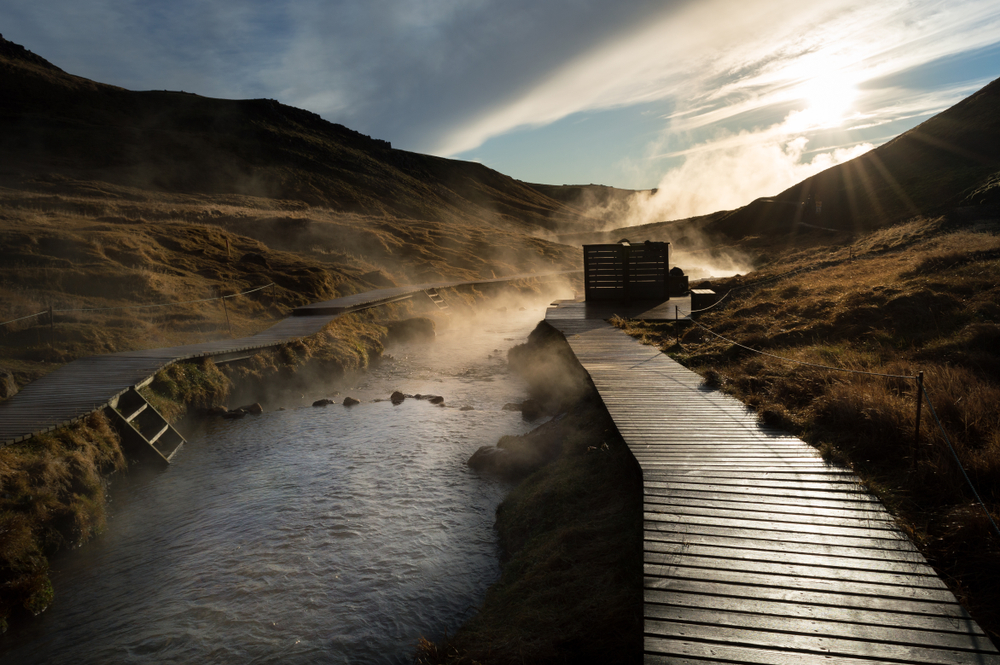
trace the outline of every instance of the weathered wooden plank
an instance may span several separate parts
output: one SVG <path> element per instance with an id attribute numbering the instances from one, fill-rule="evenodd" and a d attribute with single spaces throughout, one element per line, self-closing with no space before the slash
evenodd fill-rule
<path id="1" fill-rule="evenodd" d="M 649 635 L 645 638 L 645 662 L 650 664 L 691 665 L 703 665 L 707 662 L 755 665 L 815 665 L 819 663 L 826 665 L 886 665 L 885 656 L 881 654 L 871 657 L 839 655 L 814 649 L 807 651 L 781 648 L 780 639 L 776 639 L 774 646 L 768 647 L 742 643 L 728 635 L 729 643 L 718 641 L 709 642 L 686 638 Z M 992 665 L 999 661 L 991 654 L 965 653 L 963 659 L 956 662 Z M 929 663 L 945 663 L 951 661 L 932 659 L 932 660 L 908 658 L 892 662 L 908 664 Z M 922 654 L 936 659 L 936 653 Z"/>
<path id="2" fill-rule="evenodd" d="M 866 538 L 881 542 L 905 540 L 898 532 L 872 528 L 865 525 L 860 526 L 847 524 L 831 526 L 808 520 L 806 516 L 796 522 L 780 522 L 721 516 L 691 514 L 686 512 L 672 511 L 668 512 L 644 511 L 644 519 L 648 522 L 667 522 L 723 528 L 792 534 L 789 538 L 808 539 L 817 536 L 842 536 L 850 538 Z"/>
<path id="3" fill-rule="evenodd" d="M 799 496 L 772 496 L 765 494 L 742 495 L 738 494 L 722 494 L 700 491 L 676 490 L 659 490 L 647 488 L 644 494 L 644 501 L 653 504 L 669 504 L 674 502 L 693 505 L 744 506 L 751 510 L 759 507 L 782 512 L 799 510 L 805 512 L 821 511 L 817 514 L 842 514 L 881 520 L 892 520 L 886 513 L 873 507 L 879 505 L 872 502 L 856 501 L 839 497 L 818 499 Z"/>
<path id="4" fill-rule="evenodd" d="M 645 641 L 645 649 L 644 662 L 653 665 L 705 665 L 705 663 L 727 663 L 745 665 L 816 665 L 819 661 L 824 665 L 885 665 L 885 660 L 860 659 L 835 656 L 825 656 L 820 659 L 815 654 L 712 643 L 705 643 L 688 640 L 646 636 Z"/>
<path id="5" fill-rule="evenodd" d="M 838 498 L 874 503 L 876 500 L 868 495 L 863 495 L 849 488 L 834 486 L 816 490 L 785 490 L 781 488 L 769 488 L 769 492 L 776 497 L 811 499 Z M 750 497 L 760 494 L 760 489 L 750 484 L 741 486 L 736 484 L 692 483 L 684 483 L 679 482 L 668 485 L 672 489 L 714 493 L 721 495 Z M 651 482 L 655 482 L 655 475 Z"/>
<path id="6" fill-rule="evenodd" d="M 830 605 L 822 603 L 822 596 L 818 599 L 803 593 L 802 598 L 782 599 L 764 599 L 752 589 L 735 588 L 745 595 L 722 595 L 717 593 L 716 585 L 694 582 L 687 585 L 687 591 L 673 588 L 669 590 L 644 589 L 644 601 L 651 605 L 667 605 L 677 607 L 687 607 L 715 611 L 753 612 L 772 616 L 804 618 L 939 632 L 943 634 L 957 634 L 973 639 L 975 644 L 988 648 L 987 643 L 982 641 L 985 635 L 977 623 L 968 616 L 929 614 L 919 614 L 879 609 L 868 606 Z M 658 611 L 651 607 L 649 613 Z"/>
<path id="7" fill-rule="evenodd" d="M 835 594 L 870 597 L 876 597 L 910 601 L 915 606 L 922 602 L 939 603 L 956 602 L 950 591 L 923 587 L 903 587 L 896 585 L 811 577 L 793 574 L 785 575 L 774 573 L 737 570 L 666 564 L 645 563 L 646 587 L 651 588 L 669 588 L 669 579 L 696 580 L 750 586 L 805 590 Z"/>
<path id="8" fill-rule="evenodd" d="M 647 635 L 681 639 L 696 640 L 721 644 L 738 644 L 753 647 L 773 648 L 777 646 L 787 650 L 810 654 L 817 658 L 829 656 L 856 657 L 911 663 L 932 663 L 946 665 L 961 665 L 972 662 L 1000 662 L 1000 658 L 974 650 L 966 651 L 884 641 L 878 642 L 862 638 L 856 639 L 846 639 L 818 634 L 801 635 L 797 633 L 756 630 L 740 627 L 670 622 L 647 618 L 644 629 Z M 866 632 L 863 626 L 858 626 L 859 632 Z"/>
<path id="9" fill-rule="evenodd" d="M 699 524 L 692 524 L 676 521 L 645 521 L 644 526 L 644 537 L 648 539 L 667 538 L 683 538 L 687 540 L 709 537 L 738 540 L 750 540 L 795 546 L 808 547 L 812 545 L 823 547 L 853 548 L 860 551 L 883 552 L 890 552 L 897 557 L 908 557 L 909 553 L 920 555 L 910 542 L 905 540 L 875 539 L 864 537 L 851 537 L 839 535 L 811 535 L 797 534 L 793 531 L 766 531 L 750 528 L 737 529 Z"/>
<path id="10" fill-rule="evenodd" d="M 872 651 L 870 647 L 859 647 L 858 642 L 874 642 L 883 645 L 889 643 L 904 647 L 951 651 L 969 651 L 992 650 L 992 644 L 985 635 L 915 629 L 897 625 L 886 626 L 863 621 L 847 623 L 831 620 L 823 616 L 809 618 L 722 609 L 705 610 L 705 609 L 652 604 L 646 617 L 659 621 L 675 623 L 694 623 L 712 627 L 741 628 L 800 636 L 814 636 L 844 640 L 840 645 L 841 653 L 872 657 L 876 655 L 891 657 L 889 653 Z M 647 631 L 657 634 L 668 634 L 673 631 L 650 630 L 647 623 Z"/>
<path id="11" fill-rule="evenodd" d="M 886 514 L 882 519 L 875 519 L 873 515 L 852 513 L 845 511 L 826 511 L 814 509 L 791 510 L 779 511 L 767 506 L 757 506 L 751 503 L 738 504 L 732 503 L 713 502 L 709 505 L 696 501 L 673 501 L 661 500 L 657 497 L 646 497 L 644 504 L 649 512 L 669 510 L 672 514 L 736 519 L 746 521 L 762 520 L 775 524 L 799 524 L 807 520 L 810 525 L 843 526 L 881 530 L 898 531 Z"/>
<path id="12" fill-rule="evenodd" d="M 792 563 L 815 566 L 821 565 L 869 571 L 874 570 L 894 572 L 911 575 L 920 575 L 935 580 L 935 584 L 944 585 L 920 557 L 888 558 L 881 554 L 884 550 L 869 551 L 856 548 L 839 548 L 828 546 L 806 546 L 797 542 L 756 541 L 718 537 L 706 537 L 690 540 L 679 537 L 673 540 L 647 538 L 644 542 L 644 550 L 648 552 L 664 552 L 671 553 L 681 551 L 693 557 L 709 556 L 734 558 L 779 563 Z M 759 544 L 765 547 L 751 547 Z"/>
<path id="13" fill-rule="evenodd" d="M 674 567 L 683 567 L 699 570 L 686 572 L 688 576 L 700 575 L 700 571 L 735 571 L 763 575 L 821 579 L 826 582 L 853 582 L 903 587 L 907 589 L 934 589 L 951 593 L 936 575 L 903 573 L 874 569 L 863 570 L 855 568 L 837 566 L 829 560 L 822 564 L 810 563 L 775 562 L 745 557 L 727 556 L 723 553 L 715 556 L 704 555 L 696 556 L 680 548 L 674 552 L 644 551 L 644 562 L 656 575 L 669 576 Z M 887 588 L 885 593 L 896 593 Z M 776 579 L 775 583 L 782 584 L 782 580 Z"/>

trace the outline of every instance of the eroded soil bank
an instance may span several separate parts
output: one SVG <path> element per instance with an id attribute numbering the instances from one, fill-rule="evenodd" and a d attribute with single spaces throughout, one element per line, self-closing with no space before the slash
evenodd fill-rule
<path id="1" fill-rule="evenodd" d="M 527 474 L 497 509 L 496 526 L 502 550 L 502 577 L 489 591 L 477 614 L 451 636 L 436 643 L 422 641 L 417 661 L 427 664 L 490 663 L 640 663 L 642 658 L 642 473 L 584 370 L 579 364 L 562 335 L 542 321 L 525 344 L 510 351 L 511 366 L 520 369 L 531 387 L 531 394 L 555 417 L 526 435 L 502 438 L 497 447 L 506 451 L 498 472 Z"/>

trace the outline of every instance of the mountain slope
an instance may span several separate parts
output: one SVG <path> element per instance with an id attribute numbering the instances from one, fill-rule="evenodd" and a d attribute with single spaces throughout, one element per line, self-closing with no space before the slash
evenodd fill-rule
<path id="1" fill-rule="evenodd" d="M 863 232 L 919 215 L 937 215 L 961 206 L 1000 203 L 1000 80 L 996 80 L 965 100 L 883 145 L 857 158 L 826 170 L 795 185 L 772 198 L 759 199 L 708 226 L 733 237 L 761 236 L 792 231 L 804 224 L 842 231 Z"/>
<path id="2" fill-rule="evenodd" d="M 588 230 L 598 224 L 583 209 L 553 198 L 539 189 L 477 164 L 394 150 L 388 142 L 373 139 L 299 109 L 266 99 L 231 101 L 169 91 L 134 92 L 67 74 L 42 58 L 0 37 L 0 162 L 5 173 L 61 174 L 69 177 L 174 193 L 239 194 L 296 200 L 342 212 L 438 221 L 466 221 L 521 231 Z"/>

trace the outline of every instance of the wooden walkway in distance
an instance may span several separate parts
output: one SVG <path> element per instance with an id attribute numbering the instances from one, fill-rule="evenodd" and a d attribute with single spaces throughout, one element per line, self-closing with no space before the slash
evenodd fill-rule
<path id="1" fill-rule="evenodd" d="M 813 448 L 786 433 L 757 424 L 755 416 L 736 400 L 703 387 L 700 376 L 604 322 L 611 314 L 630 315 L 623 307 L 564 301 L 548 311 L 545 321 L 563 332 L 577 357 L 592 378 L 615 423 L 642 468 L 644 492 L 644 575 L 645 663 L 771 663 L 788 665 L 901 663 L 1000 664 L 1000 654 L 878 502 L 863 490 L 850 472 L 827 465 Z"/>
<path id="2" fill-rule="evenodd" d="M 175 362 L 208 357 L 223 360 L 245 355 L 316 334 L 338 316 L 405 299 L 431 289 L 482 285 L 536 278 L 556 278 L 580 271 L 565 271 L 535 275 L 531 274 L 481 280 L 445 281 L 375 290 L 299 307 L 290 316 L 268 329 L 250 337 L 215 341 L 169 348 L 121 352 L 76 360 L 27 385 L 16 395 L 0 403 L 0 447 L 27 440 L 35 435 L 69 425 L 106 406 L 116 397 L 133 387 L 140 387 L 148 383 L 159 370 Z"/>

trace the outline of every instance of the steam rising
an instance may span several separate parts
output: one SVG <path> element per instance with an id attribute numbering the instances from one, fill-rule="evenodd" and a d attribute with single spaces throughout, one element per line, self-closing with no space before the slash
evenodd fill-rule
<path id="1" fill-rule="evenodd" d="M 726 276 L 747 272 L 753 268 L 750 256 L 740 250 L 719 248 L 714 240 L 705 236 L 694 223 L 678 223 L 664 227 L 657 223 L 695 218 L 738 208 L 761 196 L 774 195 L 821 171 L 854 158 L 872 149 L 872 144 L 867 143 L 815 153 L 806 162 L 808 138 L 786 134 L 794 124 L 796 114 L 791 114 L 784 123 L 759 132 L 743 132 L 721 138 L 669 156 L 684 156 L 684 163 L 664 174 L 656 190 L 639 192 L 628 198 L 589 207 L 588 215 L 605 221 L 605 232 L 613 232 L 634 241 L 650 239 L 671 241 L 672 245 L 671 265 L 681 266 L 689 276 Z M 657 225 L 651 228 L 629 229 L 646 225 Z"/>
<path id="2" fill-rule="evenodd" d="M 803 161 L 808 139 L 800 137 L 787 141 L 753 141 L 753 135 L 741 133 L 736 140 L 689 153 L 683 165 L 665 174 L 654 194 L 638 194 L 632 201 L 624 226 L 687 218 L 740 207 L 761 196 L 773 195 L 819 172 L 870 150 L 873 146 L 868 144 L 816 154 L 810 162 Z"/>
<path id="3" fill-rule="evenodd" d="M 737 208 L 761 196 L 773 195 L 821 171 L 865 153 L 874 146 L 867 143 L 815 154 L 810 161 L 804 161 L 808 140 L 802 136 L 789 139 L 774 136 L 769 132 L 754 133 L 742 132 L 727 139 L 699 146 L 683 153 L 685 160 L 681 166 L 666 173 L 655 191 L 638 193 L 619 209 L 594 211 L 612 220 L 611 228 L 628 227 L 670 220 L 679 220 Z"/>

